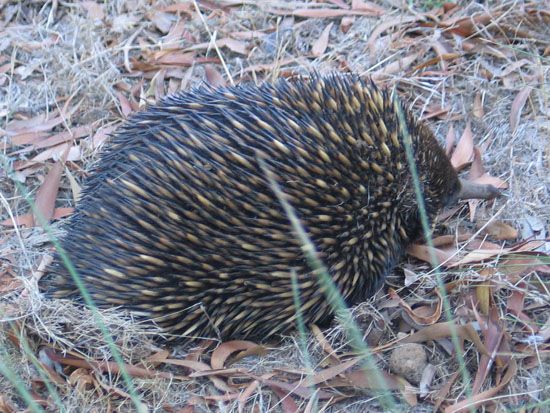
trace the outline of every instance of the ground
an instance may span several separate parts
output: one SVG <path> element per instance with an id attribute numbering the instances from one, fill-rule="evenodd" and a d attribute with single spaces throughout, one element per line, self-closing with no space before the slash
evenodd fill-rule
<path id="1" fill-rule="evenodd" d="M 549 261 L 550 129 L 549 106 L 550 10 L 544 1 L 461 1 L 457 2 L 380 0 L 272 1 L 81 1 L 0 1 L 0 316 L 0 411 L 146 411 L 188 412 L 201 411 L 459 411 L 474 406 L 483 411 L 545 411 L 549 405 Z M 92 312 L 69 301 L 47 300 L 38 293 L 37 282 L 47 266 L 53 249 L 50 237 L 62 234 L 62 222 L 71 214 L 88 171 L 115 128 L 133 113 L 169 94 L 206 82 L 213 86 L 305 75 L 312 72 L 353 71 L 399 93 L 406 106 L 430 125 L 464 178 L 501 186 L 504 195 L 495 201 L 471 201 L 441 214 L 433 236 L 433 247 L 417 242 L 374 298 L 352 309 L 354 320 L 380 371 L 375 375 L 361 368 L 365 358 L 352 347 L 341 317 L 328 329 L 293 335 L 272 343 L 228 342 L 166 348 L 151 339 L 155 335 L 118 310 L 104 310 L 98 315 L 111 333 L 127 374 L 125 378 Z M 392 397 L 386 398 L 372 377 L 383 377 Z M 398 349 L 415 342 L 413 357 Z M 430 249 L 443 265 L 432 267 Z M 41 225 L 36 214 L 44 214 L 50 225 Z M 454 343 L 448 320 L 456 320 Z"/>

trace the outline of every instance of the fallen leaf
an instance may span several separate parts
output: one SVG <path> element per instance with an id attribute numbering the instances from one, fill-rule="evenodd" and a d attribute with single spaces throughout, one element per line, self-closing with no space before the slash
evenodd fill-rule
<path id="1" fill-rule="evenodd" d="M 484 228 L 483 232 L 488 235 L 497 240 L 515 240 L 518 236 L 518 231 L 511 226 L 501 221 L 497 221 L 493 220 Z"/>
<path id="2" fill-rule="evenodd" d="M 413 284 L 419 280 L 421 276 L 415 272 L 407 268 L 403 268 L 404 273 L 405 277 L 404 284 L 407 288 Z"/>
<path id="3" fill-rule="evenodd" d="M 169 356 L 170 355 L 170 351 L 166 350 L 161 350 L 157 352 L 146 358 L 145 363 L 148 364 L 155 366 L 159 364 L 164 362 Z"/>
<path id="4" fill-rule="evenodd" d="M 110 124 L 112 125 L 101 126 L 93 136 L 92 139 L 92 146 L 93 148 L 97 148 L 103 144 L 111 135 L 117 128 L 119 124 Z"/>
<path id="5" fill-rule="evenodd" d="M 351 8 L 352 10 L 363 11 L 367 11 L 382 14 L 386 12 L 386 10 L 380 6 L 374 3 L 362 0 L 352 0 Z"/>
<path id="6" fill-rule="evenodd" d="M 431 385 L 437 371 L 436 367 L 433 365 L 428 363 L 424 369 L 421 378 L 419 385 L 420 395 L 421 398 L 425 398 L 429 393 L 431 389 Z"/>
<path id="7" fill-rule="evenodd" d="M 479 352 L 483 354 L 489 354 L 481 339 L 471 323 L 461 325 L 457 325 L 452 322 L 442 322 L 440 323 L 430 325 L 406 337 L 399 342 L 404 343 L 419 343 L 432 340 L 432 341 L 451 337 L 453 334 L 453 329 L 455 334 L 462 339 L 466 339 L 474 343 Z"/>
<path id="8" fill-rule="evenodd" d="M 57 117 L 51 118 L 56 112 L 52 114 L 42 115 L 30 119 L 13 121 L 8 124 L 5 130 L 8 136 L 12 136 L 18 134 L 37 132 L 46 132 L 63 123 L 66 122 L 69 117 L 76 112 L 82 102 L 83 101 L 78 102 L 75 106 L 69 109 L 68 106 L 69 101 L 67 101 Z"/>
<path id="9" fill-rule="evenodd" d="M 229 377 L 237 375 L 241 375 L 246 373 L 246 369 L 240 368 L 222 368 L 224 369 L 219 369 L 200 371 L 193 372 L 189 374 L 189 377 L 200 377 L 221 376 L 229 376 Z"/>
<path id="10" fill-rule="evenodd" d="M 459 260 L 453 263 L 448 266 L 449 268 L 454 267 L 458 267 L 462 265 L 475 263 L 484 261 L 495 257 L 507 251 L 507 249 L 502 248 L 501 250 L 487 249 L 488 250 L 480 249 L 474 250 L 470 252 L 463 257 Z"/>
<path id="11" fill-rule="evenodd" d="M 191 66 L 195 61 L 195 52 L 177 52 L 172 51 L 168 52 L 160 53 L 154 55 L 154 64 L 165 65 L 186 66 Z"/>
<path id="12" fill-rule="evenodd" d="M 463 37 L 470 37 L 476 35 L 478 32 L 478 27 L 487 25 L 499 16 L 499 13 L 482 13 L 471 16 L 454 18 L 450 20 L 441 21 L 440 25 L 446 29 L 446 31 L 457 34 Z"/>
<path id="13" fill-rule="evenodd" d="M 460 372 L 458 371 L 451 375 L 445 384 L 435 393 L 433 397 L 436 402 L 434 405 L 434 411 L 439 411 L 440 405 L 444 402 L 452 387 L 452 386 L 458 377 Z"/>
<path id="14" fill-rule="evenodd" d="M 446 53 L 437 56 L 421 63 L 414 67 L 413 71 L 419 71 L 427 67 L 432 66 L 438 63 L 443 63 L 447 61 L 450 61 L 455 60 L 461 57 L 461 55 L 457 53 Z M 444 67 L 443 70 L 446 70 L 446 67 Z"/>
<path id="15" fill-rule="evenodd" d="M 28 213 L 22 215 L 14 216 L 14 221 L 10 218 L 6 219 L 0 223 L 0 225 L 9 227 L 20 226 L 30 227 L 34 226 L 34 217 L 32 213 Z M 57 220 L 66 217 L 70 215 L 74 212 L 74 208 L 55 208 L 52 219 Z"/>
<path id="16" fill-rule="evenodd" d="M 331 380 L 326 384 L 331 387 L 346 387 L 350 386 L 372 390 L 380 390 L 384 391 L 389 390 L 400 390 L 409 405 L 414 406 L 417 404 L 416 395 L 408 390 L 412 387 L 404 378 L 396 376 L 383 370 L 367 371 L 360 369 L 349 373 L 343 374 L 343 377 L 339 377 Z"/>
<path id="17" fill-rule="evenodd" d="M 501 251 L 502 249 L 502 245 L 494 243 L 491 242 L 484 238 L 485 239 L 474 239 L 470 240 L 466 246 L 467 250 L 476 250 L 480 249 L 491 250 L 496 250 Z"/>
<path id="18" fill-rule="evenodd" d="M 267 379 L 269 380 L 261 379 L 260 377 L 260 381 L 264 384 L 269 386 L 272 388 L 276 388 L 287 392 L 286 395 L 294 394 L 302 398 L 307 398 L 311 397 L 314 391 L 319 399 L 329 399 L 335 396 L 333 394 L 322 390 L 314 390 L 304 385 L 302 386 L 296 386 L 293 384 Z M 256 376 L 252 376 L 257 379 L 259 379 Z"/>
<path id="19" fill-rule="evenodd" d="M 452 264 L 456 261 L 456 252 L 451 252 L 436 248 L 431 248 L 427 245 L 413 244 L 406 250 L 408 254 L 420 260 L 431 264 L 442 265 L 448 266 Z M 435 259 L 438 263 L 432 263 L 432 254 Z"/>
<path id="20" fill-rule="evenodd" d="M 54 361 L 64 365 L 89 369 L 97 369 L 100 371 L 111 374 L 119 374 L 121 369 L 120 365 L 115 362 L 90 360 L 90 361 L 75 357 L 58 355 L 54 350 L 49 348 L 45 350 L 49 358 Z M 150 378 L 159 377 L 169 379 L 174 379 L 180 377 L 166 372 L 162 372 L 141 368 L 127 364 L 124 364 L 124 368 L 129 375 L 133 377 Z"/>
<path id="21" fill-rule="evenodd" d="M 239 407 L 240 411 L 242 411 L 246 402 L 254 393 L 259 387 L 260 382 L 257 380 L 252 380 L 248 385 L 240 394 L 238 398 Z"/>
<path id="22" fill-rule="evenodd" d="M 449 235 L 442 235 L 432 239 L 432 245 L 435 247 L 442 247 L 449 246 L 456 247 L 457 243 L 466 241 L 472 238 L 473 234 L 468 232 L 457 233 L 459 234 Z"/>
<path id="23" fill-rule="evenodd" d="M 243 55 L 247 55 L 248 53 L 248 43 L 244 41 L 230 38 L 223 38 L 225 39 L 220 39 L 219 41 L 221 44 L 220 48 L 221 47 L 226 47 L 232 51 Z"/>
<path id="24" fill-rule="evenodd" d="M 89 370 L 82 368 L 78 368 L 69 375 L 68 380 L 69 384 L 75 387 L 82 392 L 91 388 L 94 382 Z"/>
<path id="25" fill-rule="evenodd" d="M 162 11 L 166 12 L 177 13 L 185 13 L 189 15 L 190 17 L 195 10 L 194 6 L 192 2 L 187 2 L 189 3 L 177 3 L 166 6 L 162 8 Z"/>
<path id="26" fill-rule="evenodd" d="M 211 65 L 205 65 L 204 69 L 205 71 L 205 75 L 207 82 L 208 83 L 213 86 L 220 87 L 225 87 L 227 84 L 224 78 L 223 77 L 215 67 Z"/>
<path id="27" fill-rule="evenodd" d="M 60 181 L 64 166 L 64 163 L 69 151 L 69 147 L 67 147 L 62 160 L 60 160 L 51 168 L 37 192 L 35 201 L 36 211 L 35 222 L 45 226 L 53 216 L 53 214 L 55 207 L 55 203 L 59 189 Z"/>
<path id="28" fill-rule="evenodd" d="M 465 399 L 453 405 L 447 407 L 444 411 L 444 413 L 457 413 L 469 411 L 480 405 L 487 403 L 491 403 L 494 396 L 498 394 L 501 390 L 505 388 L 512 379 L 517 373 L 517 362 L 512 358 L 509 363 L 504 376 L 498 384 L 492 388 L 476 395 L 470 398 Z"/>
<path id="29" fill-rule="evenodd" d="M 330 18 L 346 16 L 350 15 L 371 16 L 379 16 L 383 13 L 377 11 L 361 10 L 330 9 L 309 9 L 269 9 L 268 12 L 272 14 L 281 15 L 290 15 L 298 17 L 315 18 Z"/>
<path id="30" fill-rule="evenodd" d="M 445 115 L 450 111 L 450 107 L 444 108 L 437 106 L 431 106 L 426 109 L 425 113 L 421 116 L 421 120 L 426 120 L 438 117 L 442 118 Z"/>
<path id="31" fill-rule="evenodd" d="M 458 171 L 462 169 L 471 161 L 474 154 L 473 134 L 472 133 L 470 123 L 468 122 L 464 131 L 455 149 L 452 154 L 451 158 L 451 162 L 454 168 Z"/>
<path id="32" fill-rule="evenodd" d="M 508 298 L 507 303 L 507 308 L 511 314 L 513 314 L 527 324 L 532 332 L 538 333 L 539 329 L 537 325 L 524 311 L 524 307 L 525 291 L 527 287 L 524 282 L 520 282 L 517 288 L 522 288 L 523 290 L 514 289 Z"/>
<path id="33" fill-rule="evenodd" d="M 474 180 L 484 175 L 485 171 L 483 164 L 481 152 L 480 148 L 478 146 L 474 146 L 473 151 L 473 158 L 468 175 L 468 180 Z"/>
<path id="34" fill-rule="evenodd" d="M 104 389 L 107 394 L 110 394 L 115 395 L 126 400 L 130 400 L 132 396 L 127 392 L 115 386 L 113 386 L 109 385 L 102 380 L 94 380 L 94 383 L 96 388 L 99 386 Z M 143 410 L 145 410 L 145 406 L 143 404 Z"/>
<path id="35" fill-rule="evenodd" d="M 295 386 L 301 385 L 302 383 L 308 386 L 312 386 L 318 384 L 328 381 L 341 374 L 355 365 L 360 361 L 360 358 L 354 358 L 349 360 L 322 370 L 315 373 L 313 377 L 304 379 L 299 382 L 294 383 Z"/>
<path id="36" fill-rule="evenodd" d="M 247 6 L 256 5 L 256 0 L 201 0 L 200 3 L 201 7 L 212 10 L 223 10 L 231 7 L 249 5 Z M 190 3 L 193 4 L 193 2 Z"/>
<path id="37" fill-rule="evenodd" d="M 33 145 L 45 139 L 49 135 L 44 132 L 29 132 L 27 133 L 17 133 L 10 138 L 8 144 L 12 146 L 29 145 Z"/>
<path id="38" fill-rule="evenodd" d="M 14 277 L 15 274 L 12 274 L 11 271 L 5 271 L 4 273 L 0 272 L 0 294 L 4 294 L 18 290 L 23 287 L 22 281 Z M 2 411 L 0 408 L 0 412 Z"/>
<path id="39" fill-rule="evenodd" d="M 164 36 L 163 41 L 164 45 L 168 47 L 176 47 L 179 40 L 181 40 L 186 32 L 186 19 L 180 18 L 170 29 L 168 33 Z"/>
<path id="40" fill-rule="evenodd" d="M 334 362 L 339 363 L 340 361 L 339 356 L 330 344 L 321 330 L 317 325 L 313 324 L 311 327 L 311 330 L 315 337 L 317 341 L 325 353 L 327 353 L 328 357 L 332 359 Z"/>
<path id="41" fill-rule="evenodd" d="M 377 40 L 383 32 L 387 31 L 395 26 L 401 26 L 402 30 L 405 29 L 407 24 L 412 23 L 418 21 L 419 17 L 415 16 L 411 16 L 405 17 L 399 16 L 401 17 L 390 19 L 386 19 L 381 23 L 372 31 L 370 36 L 367 42 L 366 47 L 371 51 L 371 55 L 375 53 L 375 45 Z"/>
<path id="42" fill-rule="evenodd" d="M 89 125 L 84 125 L 73 128 L 67 131 L 61 132 L 53 135 L 36 143 L 34 147 L 38 149 L 43 148 L 54 146 L 63 143 L 77 140 L 83 137 L 85 137 L 91 134 L 94 128 L 93 124 L 87 124 Z"/>
<path id="43" fill-rule="evenodd" d="M 546 244 L 546 243 L 550 242 L 549 240 L 531 240 L 529 241 L 521 242 L 511 247 L 511 251 L 516 252 L 534 251 L 535 250 L 542 245 Z"/>
<path id="44" fill-rule="evenodd" d="M 160 69 L 155 75 L 151 81 L 150 86 L 145 95 L 149 97 L 154 95 L 154 101 L 159 103 L 164 96 L 165 96 L 165 92 L 164 87 L 165 81 L 166 69 Z"/>
<path id="45" fill-rule="evenodd" d="M 214 401 L 230 401 L 238 399 L 240 395 L 241 394 L 237 392 L 237 393 L 226 394 L 222 395 L 208 395 L 202 396 L 205 400 Z"/>
<path id="46" fill-rule="evenodd" d="M 526 86 L 517 94 L 512 103 L 510 114 L 510 125 L 512 133 L 516 131 L 520 118 L 522 110 L 529 96 L 532 89 L 530 86 Z"/>
<path id="47" fill-rule="evenodd" d="M 429 325 L 433 324 L 437 322 L 441 316 L 442 310 L 442 298 L 438 290 L 435 290 L 438 300 L 435 309 L 430 306 L 424 306 L 417 308 L 413 309 L 410 305 L 403 300 L 393 288 L 390 288 L 388 293 L 390 297 L 398 302 L 400 307 L 404 309 L 406 313 L 410 316 L 415 323 L 419 325 Z"/>
<path id="48" fill-rule="evenodd" d="M 324 54 L 328 46 L 330 31 L 333 27 L 333 23 L 331 21 L 325 28 L 317 40 L 313 44 L 311 50 L 313 56 L 318 57 Z"/>
<path id="49" fill-rule="evenodd" d="M 250 341 L 236 340 L 221 343 L 213 352 L 211 358 L 211 363 L 212 369 L 223 369 L 228 358 L 234 353 L 238 351 L 248 350 L 261 348 L 264 352 L 266 348 Z"/>
<path id="50" fill-rule="evenodd" d="M 491 301 L 491 289 L 489 284 L 484 283 L 476 286 L 475 291 L 478 305 L 482 314 L 487 315 L 489 314 L 489 310 Z"/>
<path id="51" fill-rule="evenodd" d="M 201 372 L 210 371 L 211 367 L 207 364 L 203 362 L 191 360 L 170 359 L 166 359 L 161 362 L 164 364 L 176 365 L 190 369 L 194 371 Z M 225 381 L 218 377 L 214 376 L 207 376 L 212 382 L 216 388 L 227 393 L 231 393 L 234 391 Z"/>
<path id="52" fill-rule="evenodd" d="M 547 256 L 539 253 L 534 253 L 537 255 L 530 256 L 525 253 L 519 254 L 512 253 L 499 260 L 497 267 L 498 271 L 507 276 L 507 278 L 512 280 L 514 283 L 518 281 L 512 279 L 516 277 L 510 277 L 516 275 L 518 279 L 524 275 L 536 271 L 546 274 L 550 274 L 550 266 L 545 264 L 545 260 L 547 260 Z"/>
<path id="53" fill-rule="evenodd" d="M 33 215 L 29 213 L 30 214 L 26 214 L 15 216 L 13 218 L 8 218 L 3 221 L 0 223 L 2 226 L 13 227 L 17 226 L 32 227 L 34 224 L 34 219 Z"/>
<path id="54" fill-rule="evenodd" d="M 531 61 L 527 59 L 522 59 L 513 63 L 512 63 L 506 67 L 507 68 L 503 70 L 496 76 L 503 78 L 510 75 L 513 72 L 525 65 L 532 65 Z"/>
<path id="55" fill-rule="evenodd" d="M 283 410 L 283 413 L 296 413 L 300 411 L 298 406 L 289 393 L 282 389 L 276 385 L 270 385 L 270 387 L 275 394 L 279 397 L 281 406 Z"/>
<path id="56" fill-rule="evenodd" d="M 411 66 L 414 61 L 424 54 L 424 51 L 420 52 L 414 53 L 394 61 L 373 73 L 371 77 L 375 80 L 380 80 L 385 78 L 390 75 L 398 73 L 405 70 Z"/>
<path id="57" fill-rule="evenodd" d="M 0 395 L 0 411 L 7 413 L 14 413 L 18 411 L 20 411 L 20 409 L 15 407 L 15 406 L 11 400 L 7 395 Z"/>
<path id="58" fill-rule="evenodd" d="M 132 107 L 129 101 L 122 93 L 118 91 L 114 91 L 115 96 L 117 96 L 118 100 L 119 100 L 121 112 L 124 117 L 124 118 L 128 118 L 129 116 L 133 111 Z"/>

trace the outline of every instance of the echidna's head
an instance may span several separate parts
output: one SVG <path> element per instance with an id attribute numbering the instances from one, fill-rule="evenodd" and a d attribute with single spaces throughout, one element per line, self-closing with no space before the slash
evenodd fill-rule
<path id="1" fill-rule="evenodd" d="M 458 199 L 461 187 L 460 181 L 456 172 L 448 157 L 442 148 L 438 143 L 431 130 L 422 123 L 417 126 L 418 139 L 417 148 L 417 158 L 419 173 L 421 176 L 422 188 L 426 202 L 435 211 L 454 203 Z"/>
<path id="2" fill-rule="evenodd" d="M 420 189 L 423 196 L 427 214 L 431 220 L 441 209 L 456 202 L 460 198 L 461 182 L 447 155 L 437 141 L 431 130 L 421 122 L 409 118 L 409 131 L 413 142 L 415 163 Z M 408 178 L 410 181 L 406 185 L 409 189 L 402 204 L 409 217 L 411 225 L 415 220 L 419 225 L 419 213 L 414 184 L 415 177 L 411 173 Z M 407 168 L 410 172 L 409 164 Z"/>

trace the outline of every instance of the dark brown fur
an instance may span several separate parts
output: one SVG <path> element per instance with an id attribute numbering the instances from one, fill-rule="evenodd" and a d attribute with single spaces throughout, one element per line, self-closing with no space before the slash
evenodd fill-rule
<path id="1" fill-rule="evenodd" d="M 421 235 L 418 210 L 393 101 L 387 93 L 353 75 L 333 75 L 292 82 L 282 81 L 261 86 L 240 86 L 217 89 L 201 88 L 173 96 L 133 117 L 120 129 L 94 169 L 62 244 L 97 306 L 122 306 L 151 318 L 175 337 L 265 338 L 295 328 L 295 313 L 290 277 L 291 268 L 297 272 L 305 323 L 320 323 L 330 318 L 332 313 L 312 274 L 289 222 L 258 164 L 258 155 L 263 157 L 298 215 L 345 300 L 350 304 L 364 300 L 377 289 L 411 240 Z M 433 216 L 450 199 L 455 198 L 460 186 L 456 173 L 429 129 L 407 114 L 407 122 L 429 216 Z M 59 258 L 43 284 L 53 297 L 68 297 L 79 293 Z"/>

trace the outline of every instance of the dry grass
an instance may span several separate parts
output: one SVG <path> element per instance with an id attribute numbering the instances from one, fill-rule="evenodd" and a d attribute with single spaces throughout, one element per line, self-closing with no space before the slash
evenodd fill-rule
<path id="1" fill-rule="evenodd" d="M 98 366 L 72 367 L 49 357 L 46 349 L 92 361 L 111 361 L 111 354 L 89 311 L 73 303 L 44 300 L 35 286 L 53 249 L 42 227 L 33 225 L 25 193 L 56 216 L 66 216 L 78 195 L 79 186 L 107 136 L 130 113 L 166 94 L 204 82 L 229 82 L 224 64 L 234 82 L 260 81 L 316 71 L 340 70 L 372 75 L 380 84 L 395 87 L 414 112 L 426 118 L 443 143 L 451 127 L 458 138 L 470 123 L 474 144 L 481 148 L 484 169 L 509 184 L 503 199 L 478 205 L 472 221 L 467 206 L 438 226 L 441 234 L 474 233 L 491 219 L 518 229 L 517 240 L 488 240 L 505 248 L 527 239 L 548 239 L 550 216 L 550 129 L 548 84 L 550 45 L 550 13 L 544 2 L 461 2 L 455 11 L 438 12 L 441 1 L 423 1 L 407 7 L 407 2 L 374 0 L 361 12 L 340 17 L 291 16 L 293 10 L 335 10 L 351 1 L 284 1 L 246 2 L 221 9 L 216 1 L 201 1 L 202 20 L 191 2 L 180 2 L 179 12 L 161 10 L 175 2 L 142 0 L 101 2 L 0 2 L 0 161 L 0 332 L 0 363 L 15 375 L 37 403 L 48 411 L 134 411 L 125 383 L 113 372 Z M 487 397 L 486 408 L 543 410 L 548 408 L 549 295 L 547 282 L 549 242 L 513 261 L 505 254 L 496 254 L 488 262 L 436 270 L 410 257 L 387 280 L 409 305 L 425 306 L 436 303 L 434 272 L 443 275 L 456 320 L 474 323 L 486 347 L 497 334 L 502 334 L 499 354 L 478 393 L 498 387 L 513 355 L 518 367 L 509 383 Z M 189 376 L 198 369 L 179 367 L 165 360 L 209 360 L 211 352 L 184 347 L 172 349 L 169 357 L 152 341 L 155 334 L 131 320 L 131 316 L 113 310 L 101 312 L 127 365 L 147 367 L 153 372 L 173 373 L 173 378 L 134 375 L 135 387 L 148 411 L 270 411 L 315 410 L 310 397 L 301 397 L 268 383 L 270 373 L 277 382 L 295 382 L 311 363 L 316 372 L 339 364 L 351 350 L 340 322 L 324 333 L 327 342 L 309 335 L 305 354 L 296 335 L 271 346 L 268 352 L 251 356 L 230 365 L 241 372 L 219 378 L 231 391 L 210 378 Z M 368 342 L 373 348 L 423 328 L 385 290 L 352 310 Z M 465 397 L 472 383 L 449 380 L 460 368 L 447 338 L 422 342 L 436 371 L 414 411 L 431 411 L 438 402 L 448 409 Z M 380 411 L 379 400 L 366 385 L 335 387 L 335 380 L 345 378 L 344 372 L 319 386 L 325 391 L 333 389 L 333 399 L 319 399 L 318 409 L 336 411 Z M 22 411 L 26 404 L 7 377 L 0 374 L 0 411 Z M 480 374 L 483 359 L 478 347 L 466 340 L 463 352 L 471 379 Z M 66 158 L 59 185 L 45 194 L 48 173 L 65 153 Z M 460 257 L 479 248 L 467 243 L 473 238 L 446 246 Z M 33 355 L 43 364 L 54 391 L 45 387 Z M 379 365 L 385 369 L 393 346 L 379 351 Z M 254 379 L 259 381 L 246 398 L 227 397 L 242 392 Z M 532 88 L 520 112 L 516 97 L 527 87 Z M 329 22 L 333 24 L 326 45 L 320 39 Z M 56 234 L 60 234 L 61 219 L 50 221 Z M 326 353 L 329 343 L 341 361 Z M 473 25 L 459 17 L 478 16 Z M 394 22 L 374 36 L 381 24 Z M 399 397 L 403 410 L 411 406 Z M 509 120 L 520 115 L 516 126 Z M 55 392 L 63 406 L 56 406 Z M 524 300 L 516 307 L 512 299 Z"/>

